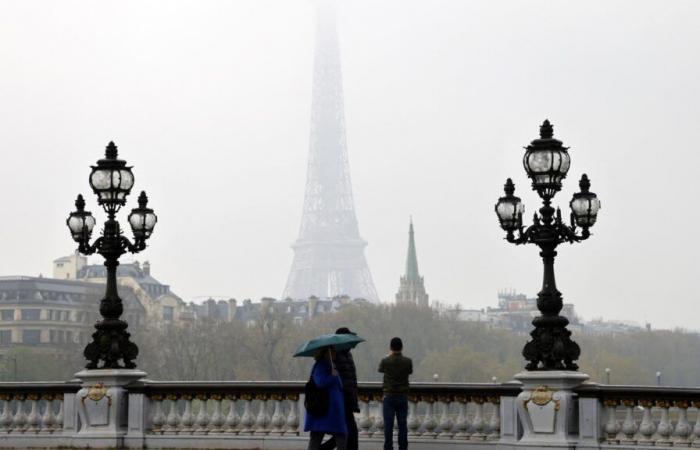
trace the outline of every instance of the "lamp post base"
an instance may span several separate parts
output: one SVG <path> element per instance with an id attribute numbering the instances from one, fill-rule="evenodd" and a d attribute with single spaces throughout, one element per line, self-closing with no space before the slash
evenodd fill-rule
<path id="1" fill-rule="evenodd" d="M 94 370 L 83 370 L 75 375 L 82 383 L 82 387 L 75 396 L 75 407 L 81 424 L 74 439 L 74 447 L 122 448 L 124 437 L 127 433 L 128 413 L 128 392 L 124 387 L 143 378 L 147 375 L 144 371 L 129 369 L 98 369 Z"/>
<path id="2" fill-rule="evenodd" d="M 531 446 L 535 448 L 547 447 L 552 448 L 571 448 L 578 440 L 578 425 L 576 413 L 578 407 L 577 399 L 572 390 L 588 380 L 589 376 L 580 372 L 568 371 L 527 371 L 516 374 L 515 379 L 523 383 L 523 390 L 518 396 L 516 402 L 518 414 L 523 427 L 523 436 L 518 442 L 519 446 Z"/>

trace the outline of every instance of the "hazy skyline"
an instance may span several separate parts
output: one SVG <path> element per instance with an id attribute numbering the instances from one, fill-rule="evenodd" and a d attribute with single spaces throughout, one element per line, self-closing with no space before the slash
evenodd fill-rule
<path id="1" fill-rule="evenodd" d="M 392 301 L 405 263 L 409 214 L 413 215 L 420 270 L 431 298 L 478 308 L 496 304 L 496 291 L 509 287 L 533 296 L 540 289 L 542 268 L 536 249 L 506 245 L 492 208 L 507 177 L 512 177 L 529 218 L 540 203 L 522 168 L 523 147 L 536 137 L 543 118 L 553 121 L 556 137 L 571 147 L 572 169 L 554 203 L 566 210 L 581 173 L 587 173 L 603 205 L 591 239 L 576 246 L 561 246 L 555 267 L 559 289 L 583 316 L 648 321 L 654 326 L 699 328 L 692 312 L 700 296 L 696 290 L 698 245 L 691 227 L 700 221 L 697 186 L 700 103 L 700 30 L 696 25 L 700 4 L 695 1 L 595 1 L 584 3 L 537 1 L 474 2 L 468 1 L 358 0 L 342 3 L 339 18 L 349 157 L 360 233 L 369 243 L 365 253 L 381 300 Z M 108 141 L 115 140 L 121 156 L 134 166 L 135 192 L 146 189 L 159 220 L 148 249 L 136 259 L 151 261 L 153 274 L 185 299 L 209 295 L 243 298 L 277 297 L 284 287 L 301 218 L 308 149 L 313 47 L 313 9 L 307 0 L 227 2 L 3 2 L 0 6 L 0 152 L 0 199 L 4 213 L 0 218 L 0 275 L 50 275 L 52 260 L 75 250 L 64 221 L 81 192 L 99 223 L 104 219 L 88 186 L 89 166 L 101 157 Z M 126 209 L 137 205 L 133 194 Z"/>

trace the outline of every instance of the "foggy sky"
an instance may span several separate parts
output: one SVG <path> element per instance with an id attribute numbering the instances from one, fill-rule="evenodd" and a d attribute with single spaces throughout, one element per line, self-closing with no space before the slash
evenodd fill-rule
<path id="1" fill-rule="evenodd" d="M 555 268 L 559 289 L 585 318 L 602 317 L 697 329 L 698 275 L 696 227 L 700 222 L 697 173 L 700 166 L 700 34 L 698 1 L 539 1 L 355 0 L 344 2 L 339 17 L 349 155 L 360 233 L 369 243 L 365 252 L 381 299 L 392 302 L 405 261 L 409 215 L 413 215 L 420 270 L 431 298 L 472 307 L 495 306 L 497 290 L 510 287 L 534 296 L 541 286 L 541 264 L 535 246 L 517 247 L 504 242 L 493 209 L 506 177 L 512 176 L 529 218 L 539 204 L 522 168 L 522 147 L 538 136 L 538 125 L 547 117 L 554 123 L 555 135 L 571 148 L 572 167 L 555 203 L 566 209 L 581 173 L 587 173 L 603 205 L 591 239 L 579 245 L 561 245 Z M 121 156 L 134 166 L 135 192 L 146 189 L 159 220 L 148 249 L 136 259 L 152 261 L 152 273 L 186 300 L 207 295 L 242 298 L 278 297 L 284 288 L 301 219 L 308 147 L 313 45 L 313 9 L 307 0 L 60 2 L 14 1 L 0 2 L 0 275 L 50 275 L 52 259 L 71 253 L 75 247 L 64 224 L 77 193 L 82 193 L 99 223 L 104 219 L 88 186 L 89 166 L 102 156 L 108 140 L 115 140 Z M 133 194 L 126 210 L 136 206 Z"/>

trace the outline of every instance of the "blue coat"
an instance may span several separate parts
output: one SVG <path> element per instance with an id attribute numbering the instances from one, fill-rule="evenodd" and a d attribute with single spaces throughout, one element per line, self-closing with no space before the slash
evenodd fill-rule
<path id="1" fill-rule="evenodd" d="M 328 389 L 329 393 L 329 409 L 325 416 L 314 416 L 306 412 L 304 431 L 321 432 L 331 434 L 348 434 L 345 416 L 342 383 L 339 375 L 333 376 L 331 373 L 331 366 L 328 361 L 322 360 L 315 363 L 312 370 L 312 376 L 316 385 L 320 388 Z"/>

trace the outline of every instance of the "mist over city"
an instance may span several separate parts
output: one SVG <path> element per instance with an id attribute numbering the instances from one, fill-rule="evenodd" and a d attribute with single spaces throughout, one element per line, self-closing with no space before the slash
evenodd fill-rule
<path id="1" fill-rule="evenodd" d="M 388 397 L 399 394 L 408 407 L 410 438 L 499 440 L 535 449 L 575 441 L 587 447 L 700 444 L 700 327 L 696 313 L 699 245 L 692 226 L 700 221 L 697 180 L 700 104 L 700 4 L 693 0 L 590 2 L 447 0 L 240 0 L 228 2 L 165 1 L 71 2 L 7 1 L 0 5 L 0 195 L 4 213 L 0 226 L 0 422 L 0 448 L 44 443 L 12 437 L 18 433 L 62 430 L 61 446 L 207 448 L 202 442 L 167 440 L 163 435 L 228 432 L 237 439 L 210 443 L 231 448 L 300 448 L 316 448 L 307 380 L 314 379 L 319 361 L 330 361 L 330 373 L 348 383 L 336 354 L 352 351 L 353 406 L 343 416 L 359 427 L 360 448 L 372 449 L 393 438 L 383 424 Z M 144 427 L 134 439 L 107 418 L 114 436 L 92 428 L 108 390 L 131 408 L 143 393 Z M 600 435 L 560 429 L 560 404 L 586 416 L 599 409 Z M 411 357 L 411 384 L 392 391 L 389 356 Z M 71 424 L 63 410 L 71 395 L 77 399 Z M 399 423 L 397 443 L 404 450 L 404 429 Z M 504 429 L 508 410 L 516 431 Z"/>

